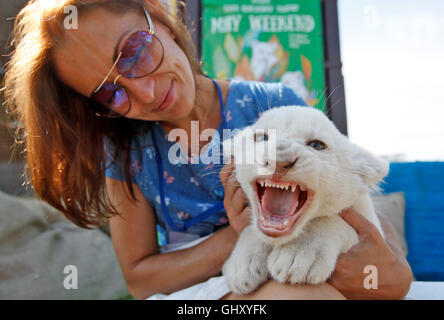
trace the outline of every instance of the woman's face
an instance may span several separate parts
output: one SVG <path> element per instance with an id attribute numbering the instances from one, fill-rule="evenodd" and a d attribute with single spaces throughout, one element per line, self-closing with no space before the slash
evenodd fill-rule
<path id="1" fill-rule="evenodd" d="M 140 12 L 132 11 L 118 15 L 105 9 L 99 8 L 85 13 L 79 20 L 78 29 L 65 30 L 65 39 L 61 46 L 56 48 L 54 52 L 54 62 L 60 80 L 81 94 L 88 97 L 103 81 L 114 63 L 113 57 L 115 52 L 119 53 L 130 35 L 136 31 L 149 29 L 141 7 Z M 155 34 L 163 44 L 164 50 L 163 62 L 155 72 L 145 77 L 137 79 L 118 78 L 117 83 L 124 87 L 131 104 L 131 109 L 125 116 L 129 118 L 154 121 L 173 121 L 182 119 L 190 113 L 195 103 L 195 82 L 190 64 L 185 54 L 174 40 L 174 35 L 166 26 L 153 19 Z M 115 67 L 106 82 L 112 82 L 119 74 Z"/>

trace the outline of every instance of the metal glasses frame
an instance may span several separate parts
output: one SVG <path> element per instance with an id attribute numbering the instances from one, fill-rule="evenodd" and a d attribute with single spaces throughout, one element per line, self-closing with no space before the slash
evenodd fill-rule
<path id="1" fill-rule="evenodd" d="M 162 47 L 162 57 L 158 65 L 149 73 L 139 77 L 135 77 L 131 79 L 135 79 L 145 77 L 151 74 L 157 70 L 163 62 L 164 54 L 163 45 L 161 41 L 154 34 L 154 26 L 151 18 L 149 14 L 144 6 L 142 6 L 149 28 L 148 33 L 154 37 L 156 37 Z M 120 59 L 123 51 L 120 51 L 114 63 L 104 79 L 96 89 L 90 94 L 90 98 L 101 89 L 106 82 L 116 66 Z M 129 100 L 129 97 L 125 90 L 123 86 L 121 86 L 128 98 L 129 107 L 127 113 L 115 115 L 111 114 L 107 115 L 96 112 L 95 115 L 100 116 L 111 118 L 116 118 L 121 117 L 127 114 L 131 109 L 131 104 Z M 123 76 L 119 73 L 114 80 L 113 83 L 116 84 L 117 80 Z"/>

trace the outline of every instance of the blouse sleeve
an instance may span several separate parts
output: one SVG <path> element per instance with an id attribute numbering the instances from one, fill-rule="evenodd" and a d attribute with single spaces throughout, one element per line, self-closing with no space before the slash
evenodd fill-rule
<path id="1" fill-rule="evenodd" d="M 118 156 L 112 161 L 114 157 L 114 146 L 110 140 L 106 138 L 105 143 L 105 176 L 108 177 L 118 180 L 122 181 L 126 181 L 124 171 L 124 167 L 122 157 Z"/>

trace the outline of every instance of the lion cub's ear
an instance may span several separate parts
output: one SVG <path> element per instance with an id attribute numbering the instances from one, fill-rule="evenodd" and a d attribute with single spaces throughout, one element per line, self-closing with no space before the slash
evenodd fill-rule
<path id="1" fill-rule="evenodd" d="M 377 184 L 388 174 L 389 170 L 389 162 L 383 159 L 379 158 L 375 156 L 369 152 L 355 145 L 352 145 L 352 161 L 355 171 L 360 175 L 362 179 L 365 184 L 372 188 L 376 188 Z"/>

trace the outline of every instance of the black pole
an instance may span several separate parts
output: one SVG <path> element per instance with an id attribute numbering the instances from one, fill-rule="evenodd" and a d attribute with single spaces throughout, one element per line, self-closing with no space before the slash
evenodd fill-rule
<path id="1" fill-rule="evenodd" d="M 201 0 L 185 0 L 185 6 L 183 14 L 184 14 L 184 19 L 186 27 L 191 31 L 192 38 L 198 55 L 199 60 L 201 57 L 201 45 L 202 31 L 201 29 L 202 21 Z"/>
<path id="2" fill-rule="evenodd" d="M 338 17 L 337 0 L 322 0 L 323 29 L 324 39 L 324 57 L 326 89 L 326 110 L 329 117 L 340 131 L 342 133 L 346 135 L 348 134 L 346 112 L 344 82 L 342 72 L 342 65 L 340 51 L 339 26 Z"/>

